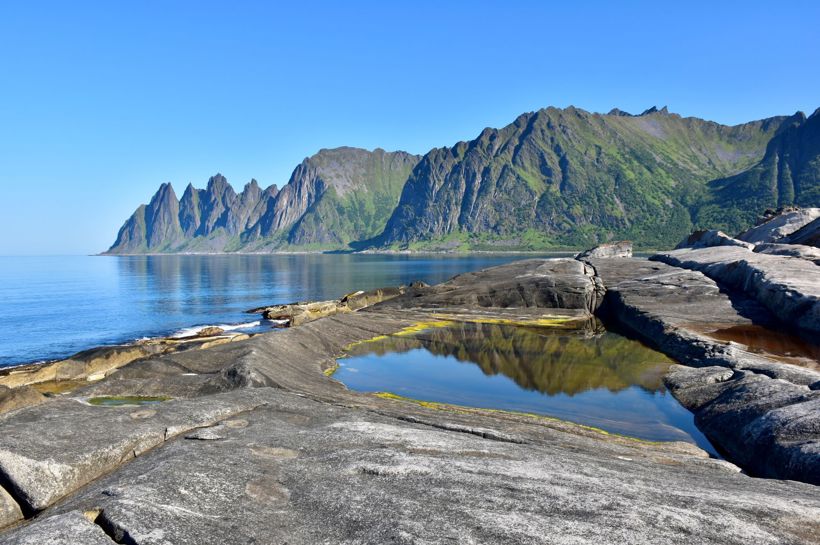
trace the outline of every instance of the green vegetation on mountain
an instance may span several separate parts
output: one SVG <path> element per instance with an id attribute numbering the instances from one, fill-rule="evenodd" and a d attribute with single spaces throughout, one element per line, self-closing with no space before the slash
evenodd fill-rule
<path id="1" fill-rule="evenodd" d="M 745 170 L 756 163 L 785 118 L 775 118 L 732 127 L 653 110 L 638 116 L 592 114 L 575 108 L 561 109 L 550 108 L 521 116 L 504 129 L 485 129 L 476 140 L 432 151 L 424 157 L 407 182 L 399 204 L 377 245 L 396 248 L 431 247 L 442 241 L 444 248 L 454 235 L 472 247 L 512 247 L 517 248 L 582 247 L 617 238 L 630 239 L 645 247 L 671 246 L 693 228 L 692 213 L 711 196 L 708 181 Z"/>
<path id="2" fill-rule="evenodd" d="M 213 176 L 204 191 L 189 186 L 179 202 L 169 184 L 164 184 L 148 205 L 140 207 L 121 229 L 110 253 L 383 249 L 404 250 L 533 250 L 586 247 L 613 239 L 632 239 L 639 248 L 672 247 L 694 228 L 719 228 L 732 234 L 749 227 L 764 208 L 786 205 L 820 206 L 820 115 L 796 114 L 729 126 L 652 108 L 637 116 L 617 110 L 599 115 L 572 107 L 564 109 L 548 108 L 523 115 L 502 129 L 485 129 L 476 139 L 446 148 L 435 148 L 422 157 L 405 153 L 342 148 L 323 150 L 299 164 L 280 191 L 275 185 L 261 191 L 254 179 L 237 195 L 222 175 Z"/>
<path id="3" fill-rule="evenodd" d="M 753 167 L 736 175 L 715 180 L 709 183 L 709 197 L 696 213 L 696 221 L 700 224 L 732 233 L 751 225 L 762 210 L 794 204 L 807 207 L 820 205 L 820 108 L 811 116 L 807 120 L 802 111 L 787 119 L 776 136 L 768 143 L 764 157 Z"/>

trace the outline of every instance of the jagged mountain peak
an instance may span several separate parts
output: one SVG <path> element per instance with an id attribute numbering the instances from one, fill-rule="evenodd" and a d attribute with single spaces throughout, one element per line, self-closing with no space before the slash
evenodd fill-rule
<path id="1" fill-rule="evenodd" d="M 484 129 L 474 139 L 430 150 L 425 156 L 350 147 L 323 148 L 297 165 L 284 187 L 270 186 L 263 191 L 253 179 L 237 194 L 220 172 L 210 178 L 205 190 L 188 185 L 178 204 L 171 186 L 163 185 L 148 205 L 140 206 L 123 227 L 111 252 L 266 250 L 290 248 L 444 248 L 465 247 L 527 249 L 590 245 L 615 238 L 631 238 L 643 247 L 669 246 L 695 226 L 716 227 L 733 232 L 745 227 L 745 209 L 754 215 L 760 207 L 791 203 L 820 206 L 818 112 L 807 118 L 802 112 L 731 126 L 670 113 L 667 107 L 651 107 L 637 116 L 616 108 L 603 115 L 571 106 L 563 108 L 550 107 L 522 114 L 506 127 Z M 177 202 L 178 231 L 169 219 Z"/>
<path id="2" fill-rule="evenodd" d="M 652 106 L 641 113 L 638 117 L 643 116 L 654 114 L 662 114 L 664 115 L 669 113 L 667 106 L 664 106 L 660 109 L 657 108 L 657 106 Z"/>
<path id="3" fill-rule="evenodd" d="M 160 185 L 152 200 L 156 199 L 177 198 L 171 182 L 165 182 L 160 184 Z"/>

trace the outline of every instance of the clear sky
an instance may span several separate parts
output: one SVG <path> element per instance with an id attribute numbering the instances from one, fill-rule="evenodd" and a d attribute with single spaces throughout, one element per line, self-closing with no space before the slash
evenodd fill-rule
<path id="1" fill-rule="evenodd" d="M 774 115 L 814 110 L 820 103 L 820 2 L 673 2 L 603 1 L 573 2 L 453 1 L 293 3 L 226 1 L 48 2 L 9 0 L 0 7 L 0 254 L 95 253 L 112 244 L 118 228 L 140 203 L 148 201 L 160 183 L 171 180 L 179 196 L 189 181 L 200 187 L 219 170 L 239 189 L 253 176 L 264 186 L 285 183 L 296 164 L 321 148 L 345 145 L 420 153 L 474 137 L 486 126 L 503 127 L 519 114 L 548 106 L 575 106 L 602 113 L 614 107 L 637 113 L 653 105 L 667 105 L 674 112 L 732 124 Z"/>

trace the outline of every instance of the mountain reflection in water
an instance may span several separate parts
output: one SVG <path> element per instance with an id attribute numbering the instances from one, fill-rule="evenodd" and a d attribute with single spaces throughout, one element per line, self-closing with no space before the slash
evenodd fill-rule
<path id="1" fill-rule="evenodd" d="M 479 407 L 511 410 L 549 415 L 649 440 L 681 440 L 693 442 L 714 454 L 714 449 L 694 425 L 693 416 L 664 389 L 662 377 L 673 361 L 662 354 L 639 343 L 611 332 L 491 324 L 457 323 L 448 327 L 428 329 L 412 335 L 394 335 L 354 345 L 333 377 L 357 391 L 389 391 L 409 398 Z"/>

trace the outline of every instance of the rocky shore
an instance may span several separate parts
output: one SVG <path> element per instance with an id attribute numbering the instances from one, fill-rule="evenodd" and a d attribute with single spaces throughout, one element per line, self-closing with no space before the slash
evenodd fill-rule
<path id="1" fill-rule="evenodd" d="M 191 349 L 111 356 L 99 367 L 77 357 L 51 371 L 32 369 L 0 378 L 17 401 L 0 416 L 0 544 L 343 543 L 819 543 L 820 532 L 820 372 L 812 358 L 769 350 L 757 341 L 784 330 L 810 340 L 820 325 L 820 272 L 801 248 L 778 254 L 756 251 L 761 242 L 735 244 L 723 233 L 691 237 L 681 248 L 645 259 L 632 257 L 623 243 L 571 259 L 528 259 L 458 277 L 433 287 L 424 284 L 352 294 L 335 301 L 272 306 L 253 310 L 288 321 L 292 327 L 277 332 Z M 597 317 L 620 332 L 640 339 L 678 361 L 664 380 L 675 397 L 695 414 L 697 424 L 727 459 L 715 459 L 688 442 L 654 443 L 613 435 L 567 422 L 521 414 L 424 403 L 349 391 L 326 373 L 352 343 L 425 327 L 436 321 L 490 321 L 534 325 L 558 322 L 584 328 Z M 778 221 L 776 244 L 810 224 Z M 49 382 L 50 396 L 27 390 Z M 128 404 L 136 396 L 150 396 L 151 404 Z"/>

